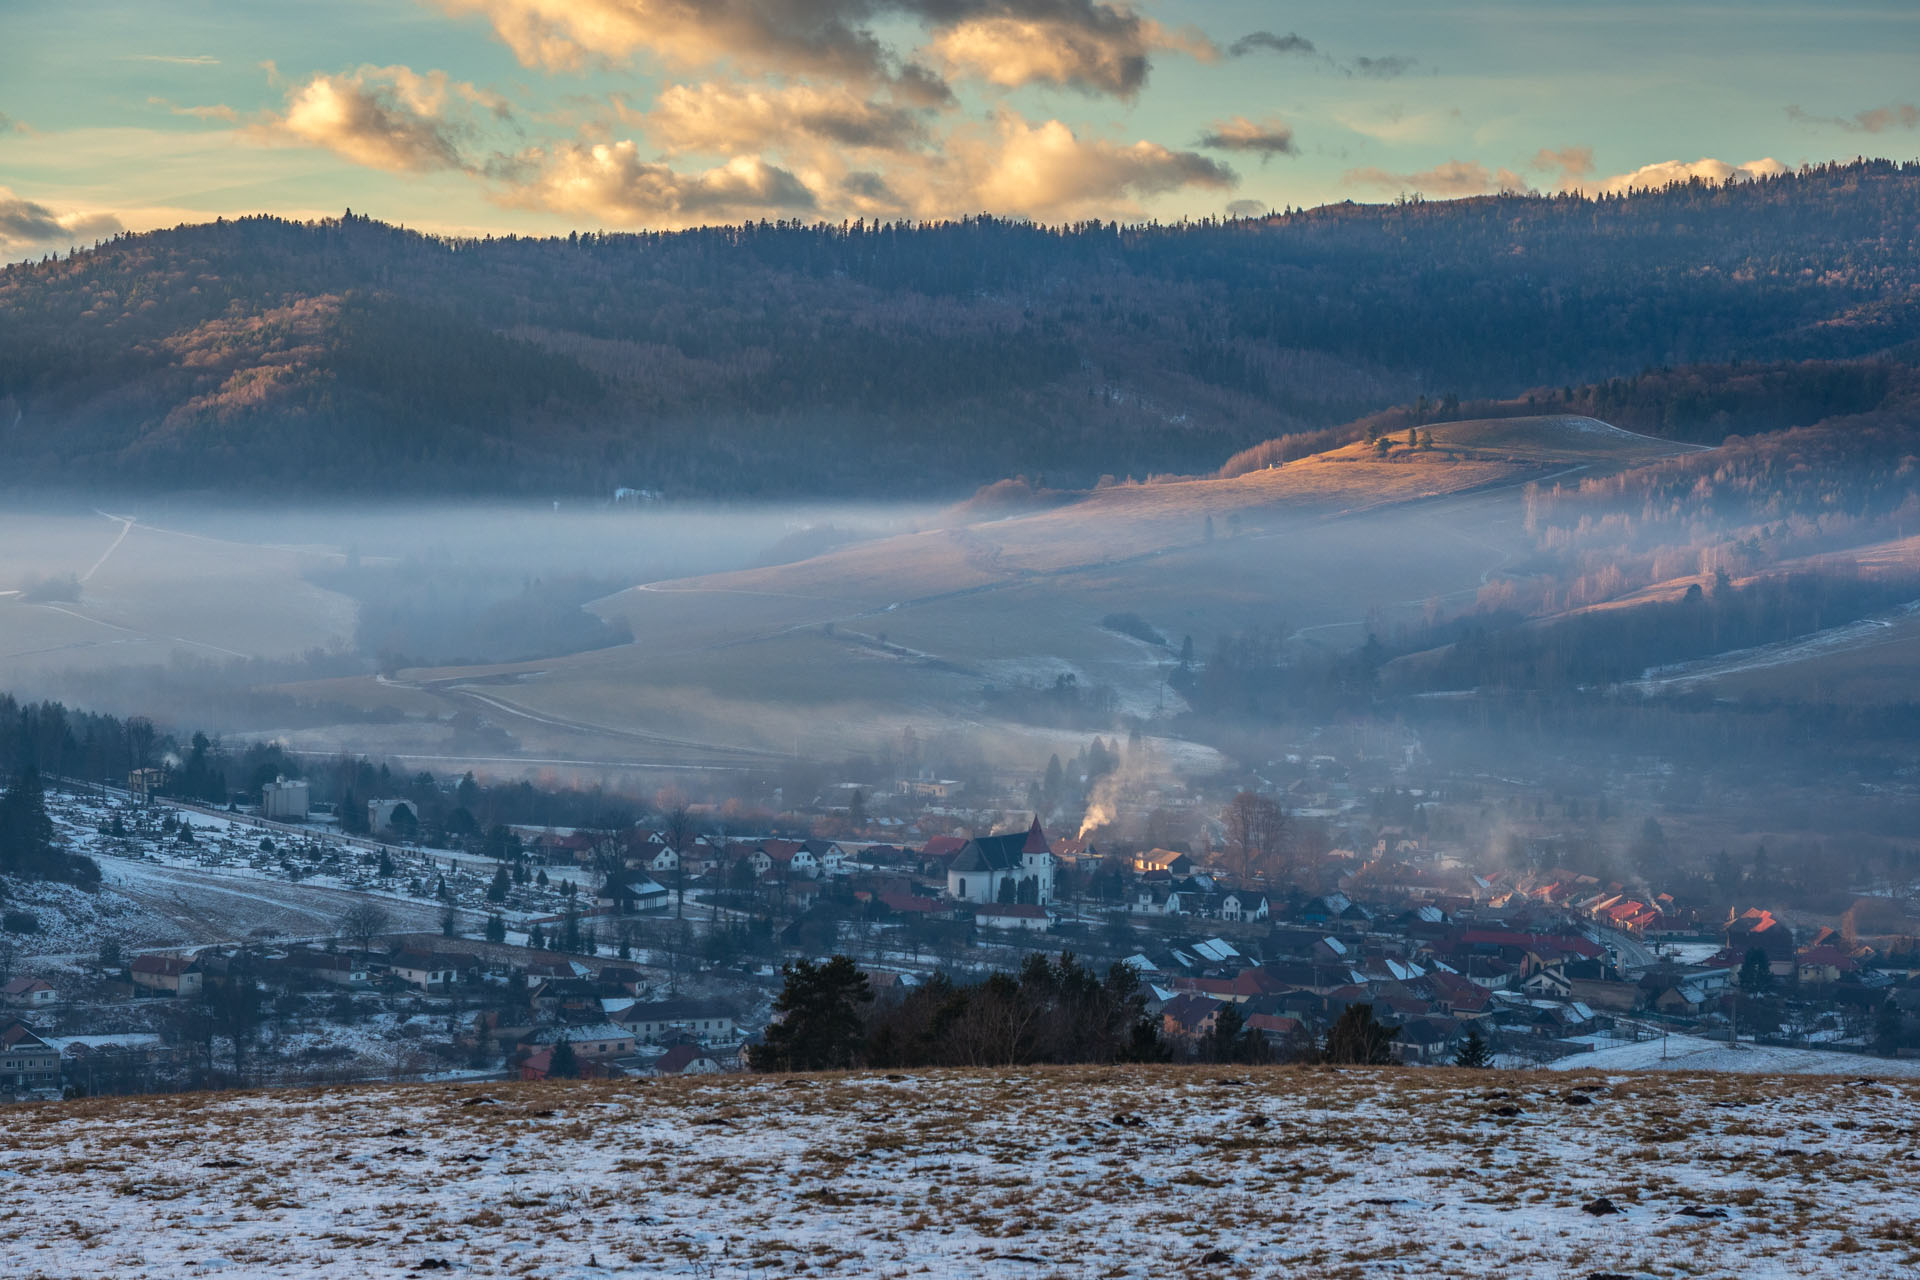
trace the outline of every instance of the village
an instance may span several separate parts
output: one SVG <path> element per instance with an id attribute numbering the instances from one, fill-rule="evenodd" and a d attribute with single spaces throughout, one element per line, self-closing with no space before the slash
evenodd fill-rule
<path id="1" fill-rule="evenodd" d="M 366 835 L 346 835 L 335 816 L 311 812 L 301 783 L 269 782 L 255 804 L 211 808 L 143 793 L 139 777 L 126 789 L 75 784 L 46 798 L 65 839 L 104 867 L 103 898 L 127 901 L 126 914 L 62 935 L 57 917 L 22 934 L 31 903 L 12 908 L 0 940 L 0 1096 L 31 1097 L 377 1079 L 529 1079 L 738 1071 L 771 1017 L 785 961 L 849 955 L 883 1002 L 942 973 L 965 979 L 1014 970 L 1034 951 L 1133 970 L 1166 1058 L 1309 1061 L 1346 1010 L 1363 1004 L 1391 1034 L 1390 1058 L 1404 1064 L 1584 1065 L 1657 1046 L 1714 1044 L 1808 1054 L 1845 1071 L 1849 1054 L 1911 1055 L 1920 957 L 1834 928 L 1798 929 L 1759 906 L 1710 915 L 1670 894 L 1553 866 L 1477 868 L 1416 802 L 1414 822 L 1399 821 L 1410 797 L 1325 785 L 1287 795 L 1325 838 L 1280 837 L 1287 811 L 1255 792 L 1234 796 L 1202 852 L 1049 832 L 1040 816 L 1003 824 L 964 809 L 963 782 L 915 778 L 869 803 L 856 792 L 830 824 L 844 831 L 852 808 L 865 830 L 840 838 L 731 835 L 685 811 L 620 829 L 497 827 L 431 848 L 405 800 L 369 800 Z M 207 942 L 156 911 L 190 874 L 260 907 L 262 924 Z M 978 832 L 924 835 L 974 819 Z"/>

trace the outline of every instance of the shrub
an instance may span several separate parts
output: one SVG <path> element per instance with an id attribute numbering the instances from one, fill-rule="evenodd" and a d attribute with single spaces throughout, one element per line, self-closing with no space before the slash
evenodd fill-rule
<path id="1" fill-rule="evenodd" d="M 32 911 L 17 910 L 0 913 L 0 929 L 10 933 L 25 934 L 34 934 L 40 931 L 40 923 L 37 916 Z"/>

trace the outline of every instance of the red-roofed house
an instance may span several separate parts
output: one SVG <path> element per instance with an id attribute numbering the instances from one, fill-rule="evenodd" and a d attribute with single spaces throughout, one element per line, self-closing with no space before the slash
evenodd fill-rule
<path id="1" fill-rule="evenodd" d="M 47 1006 L 57 1002 L 58 994 L 54 987 L 42 979 L 20 976 L 0 986 L 0 1004 L 18 1008 L 34 1008 Z"/>
<path id="2" fill-rule="evenodd" d="M 722 1065 L 705 1049 L 693 1044 L 681 1044 L 671 1048 L 656 1061 L 652 1069 L 655 1075 L 685 1075 L 718 1073 L 723 1070 Z"/>

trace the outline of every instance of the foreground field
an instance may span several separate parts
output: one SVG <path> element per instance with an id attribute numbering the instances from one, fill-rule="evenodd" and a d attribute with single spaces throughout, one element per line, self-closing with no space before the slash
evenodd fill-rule
<path id="1" fill-rule="evenodd" d="M 1910 1275 L 1920 1259 L 1916 1083 L 1814 1078 L 1383 1071 L 1110 1069 L 492 1086 L 428 1085 L 82 1102 L 10 1109 L 0 1139 L 0 1227 L 10 1274 L 31 1277 L 208 1275 L 351 1277 L 438 1272 L 525 1276 L 1174 1276 L 1777 1277 Z"/>

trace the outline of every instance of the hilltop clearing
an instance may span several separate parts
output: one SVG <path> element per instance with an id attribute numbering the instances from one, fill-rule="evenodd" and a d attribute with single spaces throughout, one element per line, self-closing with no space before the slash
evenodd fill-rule
<path id="1" fill-rule="evenodd" d="M 0 1200 L 12 1272 L 31 1279 L 109 1274 L 130 1279 L 222 1271 L 261 1277 L 346 1277 L 439 1271 L 486 1276 L 689 1276 L 821 1273 L 880 1277 L 1406 1275 L 1532 1280 L 1544 1276 L 1864 1277 L 1901 1275 L 1920 1262 L 1911 1189 L 1915 1084 L 1825 1077 L 1740 1077 L 1266 1069 L 1077 1069 L 489 1086 L 421 1085 L 86 1101 L 9 1110 L 4 1175 L 32 1193 Z"/>

